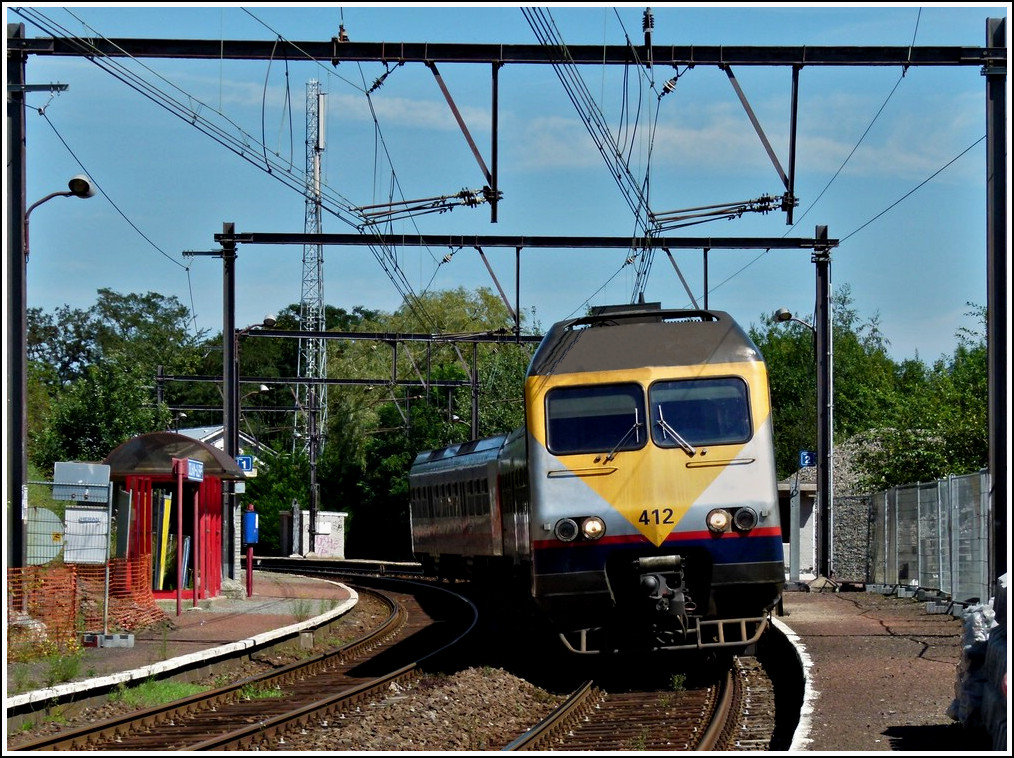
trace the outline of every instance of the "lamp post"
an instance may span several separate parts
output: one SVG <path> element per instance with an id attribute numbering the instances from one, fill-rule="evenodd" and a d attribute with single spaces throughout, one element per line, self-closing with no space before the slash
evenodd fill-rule
<path id="1" fill-rule="evenodd" d="M 239 373 L 239 338 L 257 328 L 274 326 L 276 322 L 274 315 L 267 315 L 262 322 L 250 325 L 240 330 L 229 329 L 223 332 L 224 359 L 223 364 L 223 445 L 226 455 L 234 461 L 239 453 L 240 378 Z M 223 529 L 223 542 L 228 536 L 228 545 L 223 545 L 223 562 L 227 564 L 227 572 L 230 579 L 235 579 L 236 524 L 237 503 L 235 482 L 229 482 L 226 495 L 228 503 L 225 509 L 224 519 L 228 527 Z M 225 336 L 231 333 L 231 339 Z"/>
<path id="2" fill-rule="evenodd" d="M 77 175 L 68 182 L 68 190 L 50 193 L 28 207 L 21 215 L 21 224 L 11 224 L 11 243 L 9 247 L 7 328 L 8 332 L 8 454 L 9 458 L 8 509 L 8 567 L 21 568 L 26 564 L 25 524 L 28 501 L 27 483 L 28 475 L 27 448 L 27 264 L 29 256 L 29 219 L 33 210 L 56 197 L 92 197 L 95 193 L 93 183 L 86 175 Z"/>
<path id="3" fill-rule="evenodd" d="M 793 316 L 787 308 L 779 308 L 774 315 L 775 320 L 782 323 L 792 321 L 803 325 L 813 333 L 817 363 L 817 476 L 818 516 L 817 549 L 817 575 L 830 580 L 831 531 L 830 526 L 833 500 L 832 479 L 832 386 L 830 358 L 830 331 L 825 323 L 821 329 Z"/>
<path id="4" fill-rule="evenodd" d="M 265 393 L 270 391 L 270 387 L 265 384 L 260 384 L 259 388 L 243 394 L 240 400 L 238 419 L 242 419 L 246 426 L 248 434 L 251 438 L 256 439 L 257 437 L 252 430 L 248 418 L 242 413 L 241 408 L 242 401 L 249 397 L 256 395 Z M 239 450 L 238 443 L 237 444 L 237 455 Z"/>

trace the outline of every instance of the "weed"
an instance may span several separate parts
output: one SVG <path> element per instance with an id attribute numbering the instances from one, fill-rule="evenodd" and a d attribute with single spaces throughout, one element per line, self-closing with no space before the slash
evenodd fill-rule
<path id="1" fill-rule="evenodd" d="M 632 739 L 628 748 L 625 749 L 641 751 L 645 750 L 647 745 L 647 730 L 642 730 L 639 734 Z"/>
<path id="2" fill-rule="evenodd" d="M 54 703 L 48 713 L 45 720 L 50 723 L 60 725 L 67 723 L 67 718 L 64 706 L 57 705 L 54 700 Z"/>
<path id="3" fill-rule="evenodd" d="M 15 663 L 10 667 L 12 671 L 12 684 L 15 693 L 25 692 L 34 688 L 34 679 L 31 669 L 24 665 Z"/>
<path id="4" fill-rule="evenodd" d="M 686 680 L 686 675 L 682 673 L 677 673 L 672 675 L 670 682 L 670 689 L 675 692 L 680 692 L 685 690 Z"/>
<path id="5" fill-rule="evenodd" d="M 79 675 L 81 664 L 81 652 L 75 652 L 66 654 L 54 654 L 47 658 L 47 669 L 44 675 L 44 682 L 48 687 L 59 683 L 72 681 Z"/>
<path id="6" fill-rule="evenodd" d="M 348 637 L 341 635 L 330 635 L 322 641 L 323 647 L 339 648 L 352 641 L 352 637 Z"/>
<path id="7" fill-rule="evenodd" d="M 311 601 L 305 598 L 295 598 L 292 611 L 294 617 L 301 622 L 309 619 L 313 616 L 312 603 Z"/>
<path id="8" fill-rule="evenodd" d="M 319 615 L 323 615 L 337 608 L 339 604 L 339 600 L 336 598 L 322 598 L 319 602 L 320 611 Z"/>

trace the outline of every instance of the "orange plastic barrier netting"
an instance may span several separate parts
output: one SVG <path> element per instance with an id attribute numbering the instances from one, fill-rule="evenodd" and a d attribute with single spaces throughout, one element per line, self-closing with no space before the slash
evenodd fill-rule
<path id="1" fill-rule="evenodd" d="M 8 660 L 73 650 L 81 646 L 81 633 L 128 632 L 168 620 L 168 614 L 157 605 L 151 588 L 149 555 L 136 560 L 114 559 L 108 566 L 108 578 L 106 564 L 54 564 L 8 569 Z"/>

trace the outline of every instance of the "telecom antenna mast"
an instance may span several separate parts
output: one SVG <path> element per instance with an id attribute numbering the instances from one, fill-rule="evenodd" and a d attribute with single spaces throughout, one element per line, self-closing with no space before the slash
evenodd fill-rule
<path id="1" fill-rule="evenodd" d="M 323 443 L 327 417 L 326 379 L 326 348 L 324 338 L 299 338 L 298 375 L 301 380 L 297 387 L 297 410 L 294 423 L 293 452 L 301 449 L 308 455 L 310 466 L 310 551 L 314 550 L 314 537 L 317 505 L 316 460 Z M 325 96 L 317 80 L 309 80 L 306 89 L 306 174 L 304 231 L 308 234 L 319 234 L 321 230 L 321 158 L 325 148 L 325 132 L 323 121 Z M 322 244 L 303 246 L 302 287 L 300 306 L 300 331 L 321 333 L 325 330 L 325 309 L 323 295 L 323 259 Z"/>

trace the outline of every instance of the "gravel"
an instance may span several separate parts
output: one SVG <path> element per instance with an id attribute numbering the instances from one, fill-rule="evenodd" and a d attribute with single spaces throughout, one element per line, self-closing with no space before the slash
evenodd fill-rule
<path id="1" fill-rule="evenodd" d="M 470 668 L 451 675 L 425 675 L 407 685 L 393 684 L 387 697 L 320 724 L 316 730 L 292 737 L 267 749 L 298 751 L 340 750 L 371 751 L 473 751 L 500 750 L 548 714 L 562 698 L 552 695 L 501 669 Z"/>
<path id="2" fill-rule="evenodd" d="M 499 750 L 551 712 L 562 697 L 547 692 L 500 668 L 466 668 L 452 674 L 424 673 L 408 683 L 394 684 L 387 696 L 319 725 L 317 729 L 265 749 L 296 751 L 327 750 L 447 751 Z M 67 711 L 8 733 L 7 749 L 14 749 L 26 741 L 134 712 L 138 708 L 117 699 L 71 713 Z M 237 662 L 231 669 L 195 683 L 209 687 L 219 687 L 222 681 L 235 681 L 286 663 L 287 657 L 276 654 L 262 659 Z M 351 629 L 361 630 L 364 619 L 378 618 L 370 596 L 363 594 L 360 601 L 341 621 Z"/>

